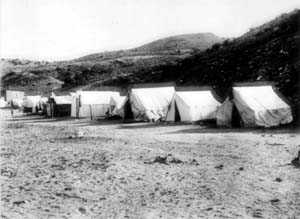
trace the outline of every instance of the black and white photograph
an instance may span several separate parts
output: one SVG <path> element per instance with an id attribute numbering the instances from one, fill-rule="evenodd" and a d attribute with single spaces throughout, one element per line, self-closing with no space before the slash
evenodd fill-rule
<path id="1" fill-rule="evenodd" d="M 2 219 L 224 219 L 300 219 L 300 0 L 295 0 L 0 0 L 0 128 L 1 192 L 0 213 Z"/>

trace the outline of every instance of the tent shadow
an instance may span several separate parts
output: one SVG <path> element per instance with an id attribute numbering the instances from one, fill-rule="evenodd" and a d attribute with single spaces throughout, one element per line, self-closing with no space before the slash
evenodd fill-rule
<path id="1" fill-rule="evenodd" d="M 119 126 L 118 129 L 141 129 L 150 128 L 167 127 L 184 126 L 192 126 L 192 124 L 188 123 L 151 123 L 139 122 L 135 122 L 134 125 L 128 124 L 129 125 L 125 124 Z"/>
<path id="2" fill-rule="evenodd" d="M 226 133 L 243 133 L 262 134 L 298 134 L 300 133 L 300 129 L 299 128 L 291 127 L 285 128 L 281 127 L 273 128 L 220 128 L 214 127 L 216 128 L 207 127 L 203 127 L 202 125 L 202 127 L 191 129 L 185 129 L 167 133 L 165 134 L 198 134 L 196 133 L 203 134 L 210 134 L 217 133 L 215 134 L 221 133 L 219 134 Z"/>
<path id="3" fill-rule="evenodd" d="M 6 119 L 6 121 L 17 122 L 21 122 L 26 121 L 24 122 L 28 121 L 41 120 L 50 119 L 42 116 L 35 115 L 35 116 L 30 115 L 30 116 L 23 115 L 25 116 L 16 116 Z"/>
<path id="4" fill-rule="evenodd" d="M 59 122 L 68 120 L 72 120 L 74 118 L 68 117 L 61 117 L 53 118 L 41 116 L 30 116 L 26 117 L 24 116 L 22 117 L 18 117 L 20 118 L 14 117 L 16 118 L 7 119 L 7 121 L 14 122 L 31 123 L 40 123 L 55 122 Z"/>

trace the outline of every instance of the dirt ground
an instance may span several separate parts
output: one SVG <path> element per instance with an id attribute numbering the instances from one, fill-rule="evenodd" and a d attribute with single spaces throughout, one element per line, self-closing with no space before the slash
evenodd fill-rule
<path id="1" fill-rule="evenodd" d="M 122 123 L 118 121 L 92 121 L 85 119 L 51 119 L 38 116 L 24 116 L 15 113 L 13 119 L 8 110 L 1 110 L 1 212 L 2 218 L 26 218 L 30 219 L 41 218 L 168 218 L 300 218 L 300 169 L 289 164 L 300 149 L 300 139 L 299 130 L 289 129 L 233 129 L 205 128 L 198 125 L 176 124 Z"/>

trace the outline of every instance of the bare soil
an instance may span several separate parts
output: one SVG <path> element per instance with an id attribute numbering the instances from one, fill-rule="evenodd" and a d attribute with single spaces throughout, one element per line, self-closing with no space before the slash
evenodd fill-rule
<path id="1" fill-rule="evenodd" d="M 51 119 L 38 116 L 25 116 L 16 113 L 12 118 L 9 110 L 1 110 L 1 218 L 44 218 L 179 218 L 300 218 L 300 169 L 289 164 L 300 149 L 300 139 L 299 130 L 291 129 L 232 129 L 206 128 L 198 125 L 178 124 L 124 123 L 118 121 L 92 121 L 85 119 Z"/>

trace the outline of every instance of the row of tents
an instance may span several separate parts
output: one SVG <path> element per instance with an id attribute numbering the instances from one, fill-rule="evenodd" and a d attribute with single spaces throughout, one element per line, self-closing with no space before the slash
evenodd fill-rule
<path id="1" fill-rule="evenodd" d="M 158 121 L 173 122 L 177 121 L 186 122 L 209 121 L 215 121 L 218 126 L 223 126 L 230 127 L 234 126 L 245 127 L 272 127 L 290 123 L 293 119 L 291 108 L 285 99 L 272 85 L 238 85 L 234 86 L 226 100 L 222 102 L 211 87 L 178 87 L 168 84 L 155 84 L 147 85 L 136 85 L 131 88 L 127 95 L 120 95 L 120 92 L 115 89 L 99 91 L 79 91 L 63 96 L 57 96 L 53 92 L 49 98 L 44 98 L 40 96 L 24 96 L 21 105 L 24 112 L 36 112 L 40 110 L 49 116 L 53 117 L 60 116 L 69 116 L 79 118 L 90 117 L 91 119 L 102 117 L 130 119 L 134 119 L 138 121 Z M 16 105 L 20 106 L 19 99 L 10 99 L 12 107 Z"/>

